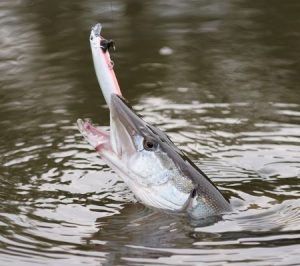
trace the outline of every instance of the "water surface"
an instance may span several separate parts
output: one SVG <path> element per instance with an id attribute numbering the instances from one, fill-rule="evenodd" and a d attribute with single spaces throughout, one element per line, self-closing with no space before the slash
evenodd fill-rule
<path id="1" fill-rule="evenodd" d="M 3 0 L 0 4 L 1 39 L 0 46 L 0 133 L 0 200 L 0 265 L 230 265 L 298 265 L 300 261 L 300 73 L 300 3 L 296 1 L 181 1 L 57 1 L 19 1 Z M 151 210 L 136 202 L 128 188 L 97 156 L 80 135 L 75 125 L 75 119 L 88 117 L 106 128 L 109 124 L 109 113 L 96 81 L 88 41 L 90 26 L 100 21 L 104 26 L 103 35 L 116 41 L 117 50 L 112 56 L 115 63 L 115 69 L 124 95 L 145 119 L 168 133 L 174 142 L 207 174 L 231 201 L 235 210 L 218 221 L 207 220 L 195 222 Z"/>

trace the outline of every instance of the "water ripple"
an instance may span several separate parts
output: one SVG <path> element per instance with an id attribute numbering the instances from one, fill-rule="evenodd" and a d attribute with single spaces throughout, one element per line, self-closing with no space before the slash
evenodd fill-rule
<path id="1" fill-rule="evenodd" d="M 0 127 L 1 131 L 0 146 L 0 265 L 103 265 L 230 265 L 299 265 L 300 213 L 299 98 L 299 3 L 278 1 L 272 5 L 251 1 L 171 1 L 100 1 L 23 1 L 2 0 L 0 4 L 1 39 L 0 60 Z M 109 126 L 109 112 L 99 91 L 95 76 L 87 38 L 90 26 L 100 19 L 104 26 L 105 36 L 116 39 L 117 50 L 112 54 L 117 75 L 124 94 L 145 120 L 161 128 L 213 181 L 230 201 L 235 211 L 222 217 L 195 221 L 182 217 L 152 210 L 138 203 L 129 189 L 107 165 L 102 161 L 82 138 L 75 126 L 76 118 L 89 117 L 105 129 Z M 173 52 L 171 56 L 160 56 L 160 47 L 170 47 Z"/>

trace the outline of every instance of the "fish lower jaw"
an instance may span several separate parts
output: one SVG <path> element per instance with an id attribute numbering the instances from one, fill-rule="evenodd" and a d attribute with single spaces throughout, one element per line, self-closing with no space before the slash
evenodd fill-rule
<path id="1" fill-rule="evenodd" d="M 80 132 L 90 145 L 93 147 L 100 153 L 104 150 L 111 150 L 110 137 L 110 133 L 99 128 L 96 128 L 90 121 L 86 119 L 87 120 L 78 119 L 77 122 L 77 126 Z"/>

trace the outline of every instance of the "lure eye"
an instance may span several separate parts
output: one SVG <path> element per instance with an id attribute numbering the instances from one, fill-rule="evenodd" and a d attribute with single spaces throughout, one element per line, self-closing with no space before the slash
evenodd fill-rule
<path id="1" fill-rule="evenodd" d="M 154 151 L 156 149 L 157 145 L 152 139 L 144 138 L 143 142 L 143 146 L 145 150 L 150 151 Z"/>

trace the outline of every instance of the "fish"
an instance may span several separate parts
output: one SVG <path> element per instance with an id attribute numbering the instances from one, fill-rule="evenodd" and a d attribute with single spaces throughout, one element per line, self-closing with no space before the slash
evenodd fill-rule
<path id="1" fill-rule="evenodd" d="M 112 46 L 112 41 L 107 41 L 100 35 L 102 26 L 98 24 L 92 28 L 90 38 L 93 60 L 98 81 L 110 111 L 110 130 L 106 131 L 93 125 L 91 121 L 79 119 L 77 121 L 78 128 L 82 135 L 104 161 L 126 184 L 140 202 L 151 208 L 171 213 L 187 215 L 194 219 L 202 219 L 207 217 L 218 216 L 232 211 L 231 204 L 211 181 L 173 142 L 168 135 L 158 128 L 148 123 L 135 112 L 126 99 L 122 95 L 110 59 L 108 43 Z"/>

